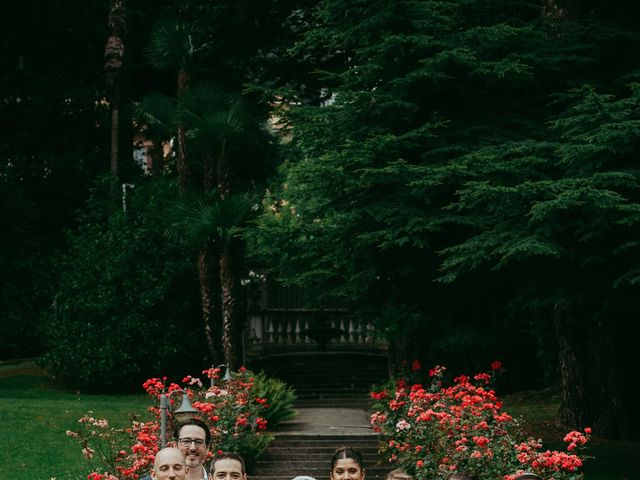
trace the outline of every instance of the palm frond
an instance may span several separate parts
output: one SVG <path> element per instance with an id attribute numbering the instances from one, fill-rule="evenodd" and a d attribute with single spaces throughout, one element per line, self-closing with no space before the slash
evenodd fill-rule
<path id="1" fill-rule="evenodd" d="M 157 93 L 153 93 L 144 96 L 140 102 L 136 106 L 135 110 L 136 118 L 143 123 L 169 133 L 175 129 L 178 121 L 177 112 L 178 111 L 175 99 L 165 95 Z"/>
<path id="2" fill-rule="evenodd" d="M 189 198 L 177 201 L 168 218 L 165 236 L 174 241 L 192 246 L 198 246 L 210 242 L 225 242 L 242 234 L 245 227 L 255 212 L 254 206 L 255 202 L 246 194 L 228 195 L 225 199 L 217 198 L 213 199 Z"/>
<path id="3" fill-rule="evenodd" d="M 165 68 L 186 69 L 191 65 L 193 55 L 195 50 L 191 31 L 192 27 L 174 18 L 164 18 L 155 23 L 151 33 L 149 45 L 145 50 L 145 55 L 149 64 L 155 68 L 161 69 Z"/>

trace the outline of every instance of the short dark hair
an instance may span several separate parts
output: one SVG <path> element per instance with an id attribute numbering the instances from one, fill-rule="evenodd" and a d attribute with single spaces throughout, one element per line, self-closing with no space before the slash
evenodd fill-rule
<path id="1" fill-rule="evenodd" d="M 174 429 L 174 438 L 177 443 L 180 438 L 180 432 L 183 427 L 192 425 L 197 426 L 203 429 L 205 433 L 205 442 L 208 447 L 211 442 L 211 433 L 209 428 L 206 423 L 199 419 L 195 418 L 187 420 L 177 423 Z"/>
<path id="2" fill-rule="evenodd" d="M 525 472 L 517 476 L 515 480 L 543 480 L 541 477 L 533 473 L 529 472 Z"/>
<path id="3" fill-rule="evenodd" d="M 398 468 L 389 472 L 386 477 L 386 480 L 411 480 L 414 478 L 404 470 L 402 468 Z"/>
<path id="4" fill-rule="evenodd" d="M 331 461 L 331 467 L 330 471 L 334 471 L 333 470 L 336 464 L 339 459 L 344 459 L 349 458 L 353 460 L 360 466 L 361 470 L 364 470 L 364 466 L 362 454 L 349 446 L 344 446 L 337 449 L 334 454 Z"/>
<path id="5" fill-rule="evenodd" d="M 242 474 L 246 473 L 245 463 L 242 457 L 238 454 L 231 452 L 222 452 L 221 454 L 214 456 L 211 462 L 210 468 L 210 472 L 212 475 L 215 469 L 215 464 L 219 461 L 225 459 L 229 459 L 238 461 L 241 465 L 241 470 Z"/>
<path id="6" fill-rule="evenodd" d="M 476 476 L 465 473 L 454 473 L 450 478 L 449 476 L 449 480 L 476 480 L 477 478 Z"/>

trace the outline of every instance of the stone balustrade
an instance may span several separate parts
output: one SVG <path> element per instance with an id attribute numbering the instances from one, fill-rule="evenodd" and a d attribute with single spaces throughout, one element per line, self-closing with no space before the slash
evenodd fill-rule
<path id="1" fill-rule="evenodd" d="M 264 309 L 259 312 L 255 312 L 249 315 L 248 329 L 245 333 L 245 346 L 249 352 L 284 350 L 340 350 L 345 349 L 368 350 L 379 350 L 386 347 L 386 343 L 376 336 L 372 325 L 349 317 L 346 310 L 338 309 Z"/>

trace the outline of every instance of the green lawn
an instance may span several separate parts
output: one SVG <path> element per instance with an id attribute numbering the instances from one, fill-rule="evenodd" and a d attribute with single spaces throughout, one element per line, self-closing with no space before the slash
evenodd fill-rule
<path id="1" fill-rule="evenodd" d="M 150 399 L 144 395 L 117 396 L 78 394 L 59 389 L 31 363 L 0 366 L 0 420 L 1 424 L 0 447 L 0 478 L 15 480 L 85 480 L 89 470 L 77 444 L 65 435 L 66 430 L 77 429 L 79 417 L 91 409 L 97 417 L 106 417 L 114 423 L 126 424 L 129 412 L 144 415 Z"/>
<path id="2" fill-rule="evenodd" d="M 7 472 L 11 472 L 11 480 L 85 480 L 89 469 L 77 445 L 65 435 L 66 430 L 77 429 L 77 419 L 91 409 L 96 417 L 108 418 L 112 423 L 127 424 L 129 413 L 145 414 L 149 401 L 145 394 L 112 396 L 102 395 L 78 394 L 60 389 L 31 362 L 10 365 L 0 365 L 0 420 L 1 424 L 0 447 L 0 478 L 4 479 Z M 505 410 L 515 416 L 520 416 L 524 419 L 525 427 L 532 435 L 542 438 L 548 448 L 563 448 L 562 438 L 567 431 L 556 421 L 559 402 L 558 394 L 549 390 L 540 392 L 529 392 L 505 397 Z M 587 480 L 640 480 L 635 465 L 640 456 L 640 443 L 607 441 L 594 436 L 587 452 L 595 458 L 587 462 L 584 470 Z"/>
<path id="3" fill-rule="evenodd" d="M 559 393 L 552 390 L 544 390 L 533 392 L 524 392 L 504 397 L 504 409 L 512 415 L 521 418 L 528 433 L 537 438 L 542 438 L 545 448 L 563 450 L 565 446 L 562 438 L 569 431 L 558 422 L 558 413 L 560 402 Z M 638 471 L 637 464 L 640 457 L 640 442 L 626 442 L 606 440 L 594 435 L 589 443 L 586 454 L 592 457 L 585 464 L 584 470 L 586 480 L 640 480 L 640 475 Z"/>

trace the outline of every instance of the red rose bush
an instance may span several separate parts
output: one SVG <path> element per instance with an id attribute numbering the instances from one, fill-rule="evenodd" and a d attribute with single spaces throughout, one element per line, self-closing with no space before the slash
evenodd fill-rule
<path id="1" fill-rule="evenodd" d="M 445 385 L 444 378 L 445 367 L 437 366 L 429 371 L 430 384 L 413 383 L 400 379 L 390 384 L 389 388 L 372 392 L 373 410 L 371 421 L 374 429 L 381 435 L 383 451 L 390 462 L 400 466 L 420 480 L 445 480 L 455 473 L 464 473 L 482 480 L 497 479 L 512 480 L 525 471 L 536 473 L 546 480 L 578 480 L 583 477 L 579 471 L 583 460 L 578 454 L 587 442 L 591 431 L 587 428 L 584 433 L 575 431 L 566 435 L 567 451 L 543 450 L 540 440 L 524 439 L 517 420 L 502 410 L 502 403 L 490 387 L 496 372 L 502 369 L 500 362 L 493 362 L 491 373 L 480 373 L 471 377 L 464 375 L 457 376 L 451 385 Z M 414 362 L 412 376 L 417 376 L 420 365 Z"/>
<path id="2" fill-rule="evenodd" d="M 160 445 L 160 415 L 159 400 L 163 392 L 169 396 L 167 439 L 171 445 L 174 420 L 170 412 L 180 405 L 183 390 L 187 393 L 194 407 L 201 412 L 200 417 L 210 426 L 212 438 L 211 456 L 223 451 L 234 451 L 244 456 L 250 466 L 274 438 L 267 431 L 270 405 L 269 392 L 277 388 L 278 407 L 280 412 L 290 410 L 294 397 L 290 388 L 273 379 L 268 379 L 268 385 L 261 376 L 262 385 L 256 385 L 254 375 L 243 368 L 229 380 L 221 380 L 218 367 L 201 372 L 206 375 L 206 386 L 200 378 L 189 376 L 183 378 L 182 385 L 167 382 L 166 378 L 150 378 L 142 386 L 154 403 L 148 409 L 154 419 L 147 421 L 133 420 L 128 428 L 114 428 L 107 419 L 95 419 L 91 411 L 79 420 L 79 431 L 67 431 L 67 435 L 77 441 L 92 470 L 87 480 L 135 480 L 148 474 Z M 265 396 L 258 396 L 256 391 L 261 391 Z"/>

